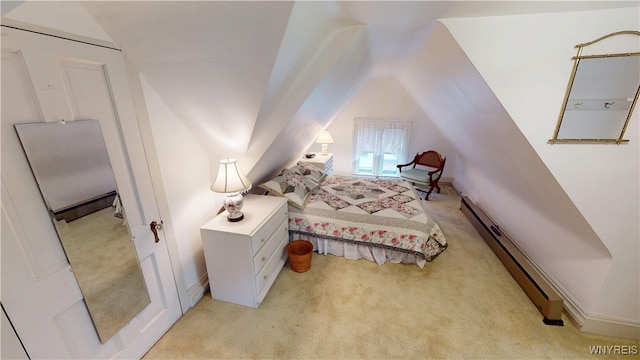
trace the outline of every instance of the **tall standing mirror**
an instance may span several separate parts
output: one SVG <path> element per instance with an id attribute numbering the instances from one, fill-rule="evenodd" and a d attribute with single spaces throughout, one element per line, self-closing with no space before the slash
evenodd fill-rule
<path id="1" fill-rule="evenodd" d="M 87 307 L 101 341 L 105 342 L 151 303 L 120 200 L 115 180 L 98 120 L 81 120 L 68 122 L 15 124 L 15 128 L 60 240 L 80 287 Z"/>
<path id="2" fill-rule="evenodd" d="M 640 53 L 637 45 L 640 33 L 636 31 L 622 31 L 607 35 L 587 43 L 576 45 L 579 53 L 573 58 L 574 65 L 568 85 L 566 94 L 554 133 L 550 143 L 575 143 L 580 142 L 603 143 L 625 143 L 624 135 L 638 99 L 640 91 Z M 616 53 L 583 55 L 583 49 L 587 46 L 618 36 L 630 37 L 635 41 L 633 51 Z"/>

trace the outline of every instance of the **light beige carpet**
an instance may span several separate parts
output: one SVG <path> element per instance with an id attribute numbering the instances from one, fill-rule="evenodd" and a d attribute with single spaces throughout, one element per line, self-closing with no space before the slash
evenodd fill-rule
<path id="1" fill-rule="evenodd" d="M 63 220 L 57 222 L 56 227 L 68 259 L 71 265 L 96 328 L 103 341 L 107 340 L 128 323 L 150 303 L 143 277 L 138 261 L 138 257 L 126 225 L 123 220 L 114 216 L 112 207 L 108 207 L 67 223 Z"/>
<path id="2" fill-rule="evenodd" d="M 387 263 L 381 266 L 365 260 L 357 261 L 314 253 L 311 269 L 305 273 L 294 273 L 287 263 L 260 307 L 255 309 L 213 300 L 209 293 L 192 309 L 185 314 L 144 358 L 149 359 L 179 359 L 186 358 L 209 359 L 227 358 L 240 359 L 252 358 L 343 359 L 377 358 L 382 359 L 581 359 L 590 357 L 590 346 L 613 345 L 637 346 L 639 342 L 580 333 L 566 317 L 564 327 L 543 325 L 541 315 L 459 210 L 460 198 L 453 188 L 447 184 L 441 194 L 433 193 L 425 206 L 442 228 L 449 244 L 448 249 L 423 269 L 413 265 Z M 634 356 L 617 356 L 629 359 Z"/>

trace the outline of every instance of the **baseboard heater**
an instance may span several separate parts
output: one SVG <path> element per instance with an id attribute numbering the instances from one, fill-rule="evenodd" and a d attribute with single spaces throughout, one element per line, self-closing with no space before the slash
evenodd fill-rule
<path id="1" fill-rule="evenodd" d="M 73 221 L 82 217 L 104 209 L 113 205 L 114 200 L 117 195 L 116 191 L 111 191 L 111 192 L 101 195 L 95 197 L 64 208 L 52 212 L 57 222 L 64 219 L 67 223 Z"/>
<path id="2" fill-rule="evenodd" d="M 462 197 L 461 209 L 492 250 L 535 305 L 544 317 L 543 322 L 548 325 L 554 325 L 563 326 L 562 314 L 563 308 L 563 300 L 540 273 L 534 267 L 529 260 L 503 231 L 478 207 L 467 197 Z"/>

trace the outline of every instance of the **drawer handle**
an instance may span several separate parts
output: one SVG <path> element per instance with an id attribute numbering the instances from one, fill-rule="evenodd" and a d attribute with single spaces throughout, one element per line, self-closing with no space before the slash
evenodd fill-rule
<path id="1" fill-rule="evenodd" d="M 262 243 L 266 240 L 264 238 L 261 238 L 261 243 Z"/>
<path id="2" fill-rule="evenodd" d="M 267 280 L 268 276 L 267 275 L 263 275 L 263 280 Z"/>
<path id="3" fill-rule="evenodd" d="M 262 258 L 262 262 L 265 262 L 266 258 L 266 256 L 263 256 Z"/>

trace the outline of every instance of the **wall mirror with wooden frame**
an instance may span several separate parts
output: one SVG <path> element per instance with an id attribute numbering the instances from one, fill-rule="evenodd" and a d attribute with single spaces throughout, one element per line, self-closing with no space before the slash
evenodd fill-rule
<path id="1" fill-rule="evenodd" d="M 549 143 L 610 143 L 619 144 L 629 142 L 623 137 L 630 121 L 640 92 L 640 49 L 638 49 L 640 31 L 621 31 L 606 35 L 590 42 L 576 45 L 578 52 L 573 58 L 574 65 L 555 130 Z M 602 49 L 614 49 L 618 52 L 608 53 L 597 53 L 585 54 L 587 46 Z M 608 47 L 604 43 L 616 41 Z"/>

